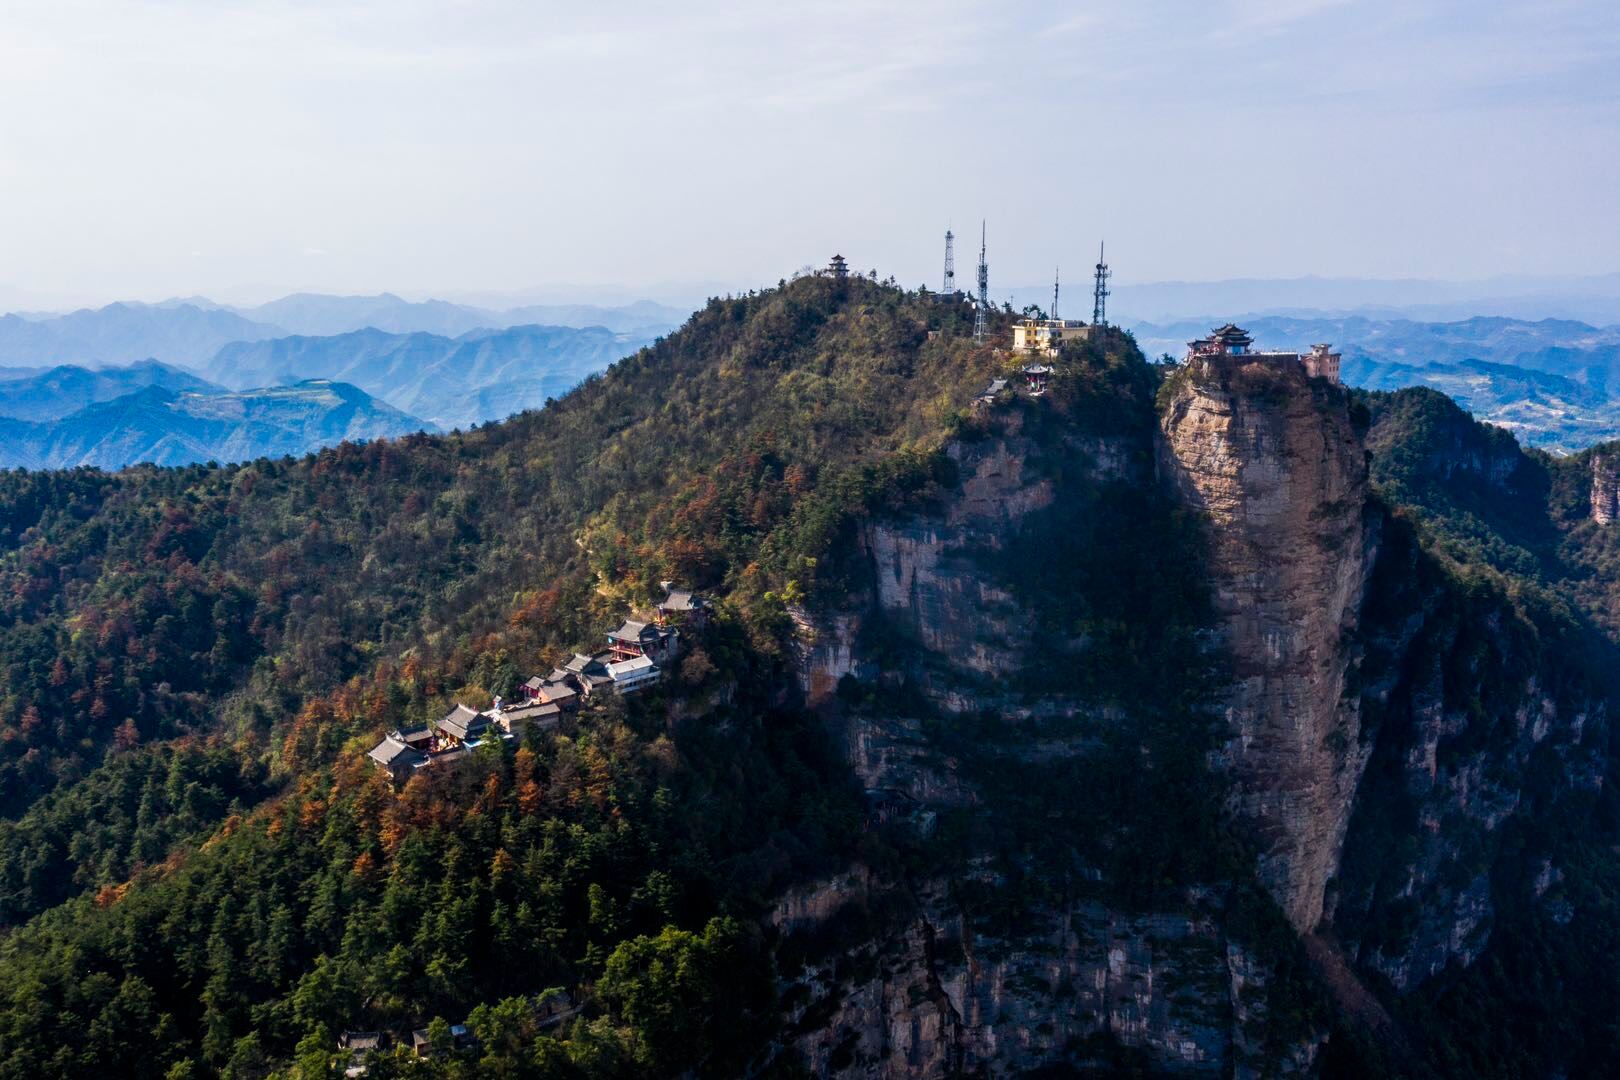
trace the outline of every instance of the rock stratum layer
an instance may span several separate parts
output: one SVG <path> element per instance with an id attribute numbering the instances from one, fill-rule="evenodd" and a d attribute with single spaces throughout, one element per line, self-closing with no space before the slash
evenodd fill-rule
<path id="1" fill-rule="evenodd" d="M 1162 466 L 1188 506 L 1208 515 L 1213 597 L 1236 678 L 1226 705 L 1232 734 L 1224 757 L 1235 781 L 1235 808 L 1251 825 L 1262 847 L 1259 875 L 1299 931 L 1308 932 L 1320 920 L 1328 882 L 1334 874 L 1367 751 L 1361 744 L 1359 700 L 1344 693 L 1355 650 L 1349 647 L 1372 562 L 1373 536 L 1367 513 L 1367 466 L 1362 440 L 1352 426 L 1343 390 L 1291 366 L 1213 356 L 1196 360 L 1179 376 L 1162 417 Z"/>

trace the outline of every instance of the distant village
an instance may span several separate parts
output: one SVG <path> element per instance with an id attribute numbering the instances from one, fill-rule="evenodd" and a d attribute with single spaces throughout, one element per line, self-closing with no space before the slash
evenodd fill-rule
<path id="1" fill-rule="evenodd" d="M 680 655 L 682 626 L 692 632 L 704 626 L 713 607 L 709 599 L 664 581 L 665 595 L 648 621 L 628 619 L 606 635 L 606 647 L 591 654 L 575 653 L 568 663 L 543 675 L 532 675 L 520 686 L 517 700 L 507 701 L 497 695 L 489 709 L 476 709 L 460 703 L 430 726 L 408 731 L 392 730 L 368 753 L 369 759 L 401 785 L 418 771 L 452 763 L 465 757 L 487 739 L 514 740 L 530 729 L 553 730 L 584 701 L 603 695 L 632 695 L 660 683 L 664 666 Z"/>

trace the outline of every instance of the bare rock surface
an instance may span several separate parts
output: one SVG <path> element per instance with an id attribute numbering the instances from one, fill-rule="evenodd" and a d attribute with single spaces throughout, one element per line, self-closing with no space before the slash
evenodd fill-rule
<path id="1" fill-rule="evenodd" d="M 1300 932 L 1311 931 L 1322 915 L 1326 885 L 1334 873 L 1367 751 L 1360 741 L 1359 700 L 1345 694 L 1346 676 L 1356 657 L 1348 645 L 1371 567 L 1374 538 L 1367 517 L 1367 467 L 1362 441 L 1351 424 L 1343 390 L 1291 367 L 1232 357 L 1196 358 L 1180 376 L 1162 418 L 1161 466 L 1188 506 L 1208 515 L 1214 602 L 1236 676 L 1226 703 L 1231 735 L 1224 757 L 1235 779 L 1235 806 L 1263 845 L 1259 875 Z"/>

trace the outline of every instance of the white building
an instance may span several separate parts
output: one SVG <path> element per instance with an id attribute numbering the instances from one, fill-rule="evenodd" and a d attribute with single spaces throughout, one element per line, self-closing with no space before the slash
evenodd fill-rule
<path id="1" fill-rule="evenodd" d="M 1069 341 L 1081 341 L 1089 337 L 1092 327 L 1081 321 L 1025 318 L 1013 326 L 1013 350 L 1039 355 L 1056 356 L 1062 343 Z"/>
<path id="2" fill-rule="evenodd" d="M 642 655 L 607 665 L 607 671 L 615 690 L 622 694 L 632 693 L 658 683 L 661 678 L 661 671 L 650 657 Z"/>

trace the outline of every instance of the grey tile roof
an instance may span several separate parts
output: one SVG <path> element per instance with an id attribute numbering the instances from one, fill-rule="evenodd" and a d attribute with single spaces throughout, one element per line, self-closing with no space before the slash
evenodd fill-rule
<path id="1" fill-rule="evenodd" d="M 426 759 L 425 755 L 408 745 L 398 737 L 398 733 L 391 733 L 368 753 L 368 757 L 387 768 L 408 767 Z"/>
<path id="2" fill-rule="evenodd" d="M 464 705 L 458 704 L 452 711 L 439 721 L 437 728 L 461 742 L 475 737 L 489 726 L 489 719 L 485 714 L 478 712 Z"/>
<path id="3" fill-rule="evenodd" d="M 551 703 L 565 701 L 577 697 L 576 691 L 570 686 L 562 682 L 549 682 L 539 687 L 539 695 L 542 700 Z"/>
<path id="4" fill-rule="evenodd" d="M 645 622 L 634 620 L 626 620 L 618 629 L 610 633 L 610 639 L 640 644 L 647 640 L 655 639 L 658 631 Z"/>

